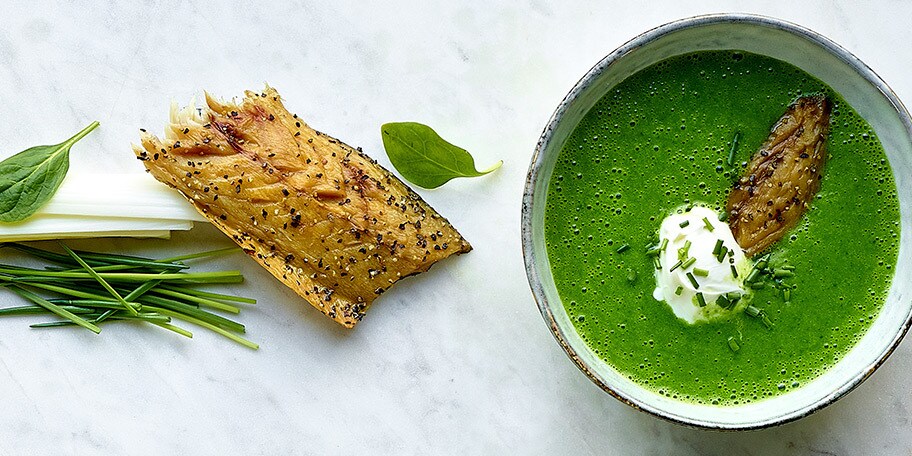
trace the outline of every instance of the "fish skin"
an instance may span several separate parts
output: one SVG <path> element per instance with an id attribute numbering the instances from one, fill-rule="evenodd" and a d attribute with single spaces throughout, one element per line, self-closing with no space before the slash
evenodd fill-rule
<path id="1" fill-rule="evenodd" d="M 737 242 L 749 257 L 768 249 L 796 225 L 819 189 L 824 164 L 827 156 L 826 141 L 829 131 L 831 104 L 825 96 L 805 96 L 795 101 L 773 127 L 770 134 L 757 153 L 752 157 L 740 179 L 736 182 L 729 196 L 726 207 L 730 215 L 729 224 Z"/>
<path id="2" fill-rule="evenodd" d="M 142 130 L 140 146 L 134 145 L 134 152 L 156 179 L 180 191 L 196 209 L 278 279 L 319 310 L 348 329 L 359 323 L 373 300 L 400 279 L 428 270 L 434 263 L 452 255 L 469 252 L 472 248 L 453 226 L 396 177 L 359 150 L 314 129 L 286 110 L 276 90 L 268 86 L 262 93 L 245 92 L 246 97 L 238 103 L 223 103 L 206 94 L 206 107 L 201 111 L 172 107 L 171 120 L 163 140 Z"/>

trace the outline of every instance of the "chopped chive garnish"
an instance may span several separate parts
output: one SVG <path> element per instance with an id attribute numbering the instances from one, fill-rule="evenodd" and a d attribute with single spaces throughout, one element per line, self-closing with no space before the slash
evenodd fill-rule
<path id="1" fill-rule="evenodd" d="M 706 227 L 710 232 L 714 231 L 714 227 L 706 216 L 703 219 L 704 224 Z"/>
<path id="2" fill-rule="evenodd" d="M 690 223 L 689 220 L 684 220 L 683 222 L 679 223 L 679 227 L 683 228 L 687 227 Z"/>
<path id="3" fill-rule="evenodd" d="M 691 266 L 696 262 L 696 258 L 692 257 L 690 258 L 689 258 L 682 264 L 682 268 L 685 269 L 689 268 Z"/>
<path id="4" fill-rule="evenodd" d="M 669 242 L 667 238 L 664 239 L 663 238 L 659 248 L 660 251 L 665 251 L 666 248 Z"/>
<path id="5" fill-rule="evenodd" d="M 732 273 L 733 278 L 737 279 L 738 277 L 738 273 L 736 268 L 734 265 L 730 265 L 730 266 Z"/>
<path id="6" fill-rule="evenodd" d="M 752 317 L 756 317 L 760 315 L 761 311 L 760 309 L 752 305 L 750 305 L 745 308 L 745 313 Z"/>
<path id="7" fill-rule="evenodd" d="M 726 255 L 728 254 L 729 250 L 728 248 L 723 246 L 720 250 L 721 251 L 717 254 L 716 258 L 719 263 L 723 262 Z"/>
<path id="8" fill-rule="evenodd" d="M 726 293 L 726 296 L 730 301 L 735 302 L 741 299 L 741 294 L 735 291 L 732 292 L 730 292 Z"/>
<path id="9" fill-rule="evenodd" d="M 740 347 L 738 343 L 735 339 L 734 337 L 730 336 L 727 340 L 729 348 L 734 352 L 738 352 L 740 349 Z"/>
<path id="10" fill-rule="evenodd" d="M 646 251 L 646 255 L 649 256 L 657 256 L 660 254 L 661 250 L 657 247 L 651 247 Z"/>
<path id="11" fill-rule="evenodd" d="M 755 268 L 751 270 L 751 271 L 745 280 L 745 282 L 749 284 L 753 282 L 758 279 L 760 273 L 759 269 Z"/>
<path id="12" fill-rule="evenodd" d="M 740 136 L 740 132 L 736 132 L 733 138 L 732 143 L 727 159 L 727 163 L 729 167 L 734 166 L 734 157 L 737 149 L 738 143 Z"/>
<path id="13" fill-rule="evenodd" d="M 699 268 L 695 268 L 692 270 L 694 275 L 703 277 L 707 277 L 709 275 L 709 271 L 705 269 Z"/>
<path id="14" fill-rule="evenodd" d="M 683 286 L 678 286 L 675 291 L 675 295 L 676 295 L 680 296 L 683 291 Z"/>
<path id="15" fill-rule="evenodd" d="M 750 288 L 755 290 L 759 290 L 764 288 L 765 286 L 765 282 L 761 281 L 757 281 L 759 282 L 754 282 L 750 284 Z"/>
<path id="16" fill-rule="evenodd" d="M 697 293 L 696 294 L 696 298 L 700 307 L 705 307 L 706 305 L 705 299 L 703 293 L 699 292 Z"/>
<path id="17" fill-rule="evenodd" d="M 768 329 L 772 328 L 773 324 L 764 311 L 760 315 L 761 321 Z"/>
<path id="18" fill-rule="evenodd" d="M 682 266 L 683 262 L 680 260 L 674 264 L 669 270 L 669 272 L 672 272 L 679 267 Z"/>
<path id="19" fill-rule="evenodd" d="M 731 305 L 731 302 L 727 299 L 725 295 L 721 295 L 717 298 L 716 303 L 716 305 L 724 309 L 728 309 Z"/>
<path id="20" fill-rule="evenodd" d="M 782 265 L 780 268 L 784 270 L 790 271 L 794 271 L 795 270 L 795 266 L 791 265 Z"/>
<path id="21" fill-rule="evenodd" d="M 622 253 L 626 251 L 630 248 L 630 245 L 628 244 L 624 244 L 617 248 L 616 252 L 618 253 Z"/>
<path id="22" fill-rule="evenodd" d="M 716 242 L 712 252 L 713 255 L 718 255 L 722 247 L 724 242 L 722 239 L 718 239 Z"/>
<path id="23" fill-rule="evenodd" d="M 790 302 L 790 300 L 791 290 L 787 288 L 783 290 L 783 297 L 785 302 Z"/>
<path id="24" fill-rule="evenodd" d="M 631 283 L 635 282 L 637 278 L 637 272 L 633 270 L 629 270 L 627 277 L 627 281 Z"/>
<path id="25" fill-rule="evenodd" d="M 689 280 L 694 287 L 694 288 L 699 289 L 699 284 L 695 278 L 692 273 L 688 272 L 686 275 Z"/>
<path id="26" fill-rule="evenodd" d="M 726 211 L 722 211 L 719 215 L 718 219 L 723 222 L 727 221 L 729 217 L 729 213 Z"/>
<path id="27" fill-rule="evenodd" d="M 658 257 L 653 257 L 654 268 L 657 270 L 661 270 L 662 268 L 661 263 Z"/>
<path id="28" fill-rule="evenodd" d="M 685 243 L 683 247 L 681 247 L 678 251 L 678 255 L 679 259 L 684 260 L 686 260 L 689 255 L 689 250 L 691 246 L 691 241 L 687 240 L 689 241 L 685 241 Z"/>
<path id="29" fill-rule="evenodd" d="M 774 277 L 779 278 L 793 277 L 794 273 L 791 271 L 783 269 L 779 268 L 781 269 L 776 269 L 773 273 Z"/>

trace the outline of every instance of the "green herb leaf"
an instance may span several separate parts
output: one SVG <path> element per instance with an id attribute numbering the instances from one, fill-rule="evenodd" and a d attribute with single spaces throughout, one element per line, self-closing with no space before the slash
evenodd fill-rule
<path id="1" fill-rule="evenodd" d="M 421 187 L 430 189 L 439 187 L 455 177 L 475 177 L 487 174 L 499 168 L 503 162 L 499 161 L 491 167 L 482 171 L 476 170 L 473 157 L 465 150 L 454 145 L 441 138 L 433 129 L 423 124 L 411 122 L 401 122 L 382 124 L 381 131 L 383 144 L 392 164 L 403 177 L 410 182 Z"/>
<path id="2" fill-rule="evenodd" d="M 66 175 L 69 165 L 69 151 L 72 146 L 98 126 L 99 122 L 93 122 L 72 137 L 60 144 L 31 147 L 0 162 L 0 222 L 16 222 L 28 218 L 44 205 L 55 193 Z"/>

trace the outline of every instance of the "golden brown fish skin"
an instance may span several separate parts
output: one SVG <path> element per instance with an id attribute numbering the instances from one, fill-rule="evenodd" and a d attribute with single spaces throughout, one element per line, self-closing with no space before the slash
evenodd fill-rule
<path id="1" fill-rule="evenodd" d="M 729 224 L 736 240 L 749 257 L 765 250 L 779 240 L 785 233 L 796 225 L 819 189 L 823 166 L 826 159 L 826 140 L 828 136 L 831 104 L 825 96 L 800 97 L 776 123 L 767 139 L 749 163 L 742 177 L 736 182 L 727 202 L 727 209 L 730 215 Z"/>
<path id="2" fill-rule="evenodd" d="M 167 144 L 143 130 L 140 147 L 134 145 L 134 151 L 155 178 L 179 190 L 208 219 L 276 277 L 325 314 L 349 329 L 361 320 L 370 303 L 400 278 L 424 272 L 442 258 L 471 251 L 471 245 L 439 214 L 396 177 L 360 151 L 313 129 L 285 109 L 277 92 L 268 86 L 263 93 L 248 92 L 240 103 L 221 103 L 206 94 L 208 108 L 198 120 L 189 110 L 173 116 L 165 136 Z"/>

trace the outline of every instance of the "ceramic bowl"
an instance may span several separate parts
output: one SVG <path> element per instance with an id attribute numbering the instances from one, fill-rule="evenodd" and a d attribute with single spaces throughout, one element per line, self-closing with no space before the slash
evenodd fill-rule
<path id="1" fill-rule="evenodd" d="M 900 190 L 901 241 L 894 279 L 883 309 L 868 331 L 844 358 L 819 377 L 799 388 L 779 396 L 747 404 L 732 406 L 703 405 L 675 400 L 645 389 L 628 379 L 598 357 L 578 335 L 565 310 L 553 280 L 544 239 L 544 214 L 549 181 L 559 152 L 570 134 L 593 105 L 617 84 L 637 71 L 669 57 L 700 50 L 742 50 L 783 60 L 817 77 L 841 94 L 873 127 L 886 151 L 898 189 L 912 188 L 912 125 L 908 112 L 890 88 L 864 63 L 834 42 L 808 29 L 776 19 L 751 15 L 725 14 L 694 17 L 670 23 L 643 33 L 611 53 L 595 65 L 572 89 L 556 109 L 537 144 L 526 182 L 522 211 L 522 242 L 528 279 L 545 322 L 570 359 L 594 382 L 610 394 L 633 407 L 672 421 L 693 426 L 718 429 L 753 429 L 779 424 L 806 416 L 839 399 L 866 379 L 893 351 L 909 328 L 912 311 L 912 192 Z"/>

